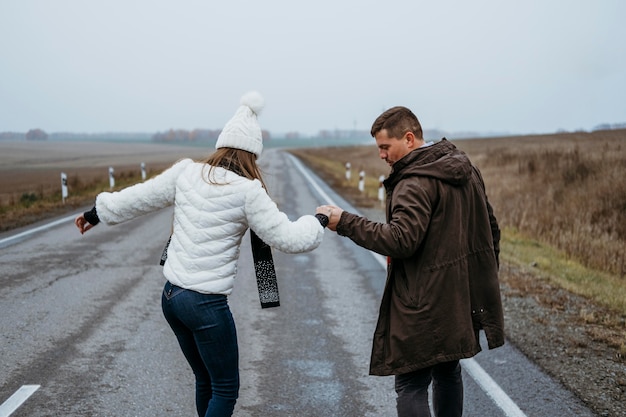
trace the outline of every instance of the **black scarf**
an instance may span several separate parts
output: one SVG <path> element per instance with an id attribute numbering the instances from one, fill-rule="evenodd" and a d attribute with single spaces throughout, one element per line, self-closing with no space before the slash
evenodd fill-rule
<path id="1" fill-rule="evenodd" d="M 253 230 L 250 230 L 252 252 L 256 277 L 258 291 L 261 305 L 262 308 L 276 307 L 280 306 L 277 278 L 276 276 L 271 247 L 262 241 Z"/>
<path id="2" fill-rule="evenodd" d="M 262 241 L 253 230 L 250 229 L 251 245 L 257 285 L 261 307 L 264 308 L 276 307 L 280 306 L 277 278 L 271 250 L 271 247 Z M 164 265 L 167 258 L 167 250 L 171 240 L 171 235 L 168 240 L 161 256 L 160 265 Z M 223 167 L 241 175 L 231 164 Z"/>
<path id="3" fill-rule="evenodd" d="M 251 244 L 257 285 L 261 307 L 264 308 L 276 307 L 280 306 L 277 278 L 274 265 L 273 258 L 270 246 L 266 244 L 258 237 L 254 231 L 250 230 Z M 167 252 L 171 239 L 171 235 L 163 250 L 160 260 L 160 265 L 164 265 L 167 258 Z"/>

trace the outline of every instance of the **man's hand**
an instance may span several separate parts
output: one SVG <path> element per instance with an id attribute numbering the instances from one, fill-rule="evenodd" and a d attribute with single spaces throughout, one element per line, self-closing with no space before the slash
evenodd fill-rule
<path id="1" fill-rule="evenodd" d="M 326 215 L 329 219 L 329 223 L 327 226 L 329 230 L 335 231 L 338 223 L 344 210 L 339 207 L 330 205 L 325 205 L 323 206 L 319 206 L 316 210 L 316 214 L 320 213 Z"/>

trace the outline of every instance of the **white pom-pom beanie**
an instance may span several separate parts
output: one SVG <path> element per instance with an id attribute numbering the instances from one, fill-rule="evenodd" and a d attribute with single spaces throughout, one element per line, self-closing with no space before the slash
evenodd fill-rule
<path id="1" fill-rule="evenodd" d="M 241 149 L 255 154 L 258 158 L 263 150 L 262 133 L 257 118 L 264 106 L 264 99 L 257 91 L 252 91 L 245 94 L 240 101 L 240 106 L 233 117 L 228 121 L 218 137 L 216 144 L 216 149 L 227 147 L 232 148 Z"/>

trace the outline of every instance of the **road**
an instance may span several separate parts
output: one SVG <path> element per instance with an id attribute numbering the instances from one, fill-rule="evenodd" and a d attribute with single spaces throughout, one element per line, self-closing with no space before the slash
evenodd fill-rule
<path id="1" fill-rule="evenodd" d="M 0 417 L 77 416 L 195 416 L 193 377 L 160 310 L 160 295 L 164 281 L 158 260 L 170 228 L 172 209 L 166 209 L 114 227 L 100 225 L 81 237 L 67 216 L 48 227 L 44 224 L 0 235 Z M 310 253 L 291 256 L 274 251 L 281 298 L 281 307 L 261 310 L 258 298 L 248 242 L 244 238 L 236 285 L 229 302 L 237 325 L 240 348 L 241 390 L 235 416 L 375 417 L 396 415 L 393 378 L 368 376 L 369 353 L 385 274 L 378 257 L 327 230 L 322 246 Z M 464 362 L 465 416 L 594 416 L 580 401 L 532 364 L 509 343 L 504 348 L 481 352 L 476 358 Z M 284 152 L 268 149 L 261 159 L 271 196 L 291 218 L 314 211 L 317 205 L 329 202 L 357 211 Z"/>

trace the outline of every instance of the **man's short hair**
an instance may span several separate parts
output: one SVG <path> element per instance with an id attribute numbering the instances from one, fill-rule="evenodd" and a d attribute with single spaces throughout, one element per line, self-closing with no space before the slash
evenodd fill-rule
<path id="1" fill-rule="evenodd" d="M 423 134 L 421 124 L 413 112 L 408 108 L 401 106 L 397 106 L 387 110 L 380 115 L 374 122 L 371 129 L 371 134 L 373 138 L 383 129 L 387 130 L 388 136 L 391 138 L 395 138 L 400 139 L 409 131 L 413 133 L 417 139 L 423 139 Z"/>

